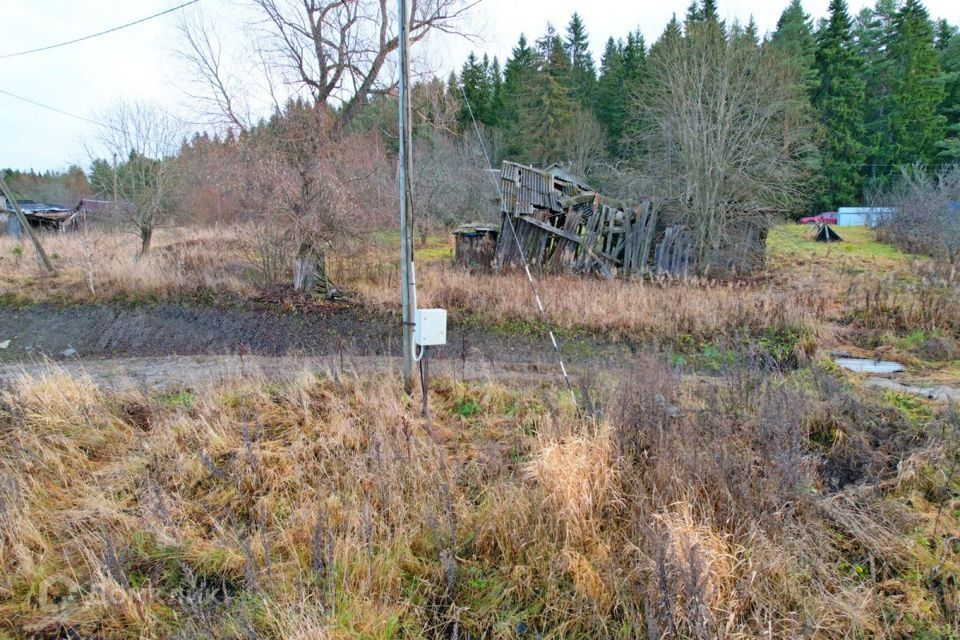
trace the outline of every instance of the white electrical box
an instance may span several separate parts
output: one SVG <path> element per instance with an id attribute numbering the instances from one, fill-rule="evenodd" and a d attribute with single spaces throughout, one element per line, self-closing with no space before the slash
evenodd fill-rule
<path id="1" fill-rule="evenodd" d="M 414 344 L 421 346 L 429 346 L 442 345 L 446 344 L 446 325 L 447 313 L 445 309 L 416 309 L 415 313 Z"/>

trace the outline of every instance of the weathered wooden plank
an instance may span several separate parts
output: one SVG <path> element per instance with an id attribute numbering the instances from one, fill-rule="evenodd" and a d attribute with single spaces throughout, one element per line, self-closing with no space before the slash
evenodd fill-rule
<path id="1" fill-rule="evenodd" d="M 579 244 L 582 242 L 581 238 L 576 235 L 542 221 L 538 220 L 531 216 L 523 215 L 519 218 L 525 222 L 544 231 L 548 232 L 572 242 Z"/>
<path id="2" fill-rule="evenodd" d="M 586 240 L 581 242 L 580 258 L 576 264 L 576 268 L 580 271 L 585 271 L 588 267 L 588 257 L 594 248 L 599 231 L 601 222 L 601 212 L 599 204 L 600 200 L 599 194 L 595 194 L 592 209 L 592 213 L 588 225 Z"/>
<path id="3" fill-rule="evenodd" d="M 566 208 L 586 203 L 599 198 L 599 205 L 611 207 L 617 209 L 626 209 L 627 205 L 623 202 L 616 199 L 593 192 L 585 192 L 580 194 L 563 198 L 560 202 L 562 207 Z"/>
<path id="4" fill-rule="evenodd" d="M 649 263 L 651 250 L 653 246 L 654 237 L 656 229 L 658 213 L 657 209 L 653 207 L 650 201 L 645 201 L 643 205 L 646 220 L 644 241 L 639 260 L 643 270 L 646 270 Z"/>
<path id="5" fill-rule="evenodd" d="M 592 265 L 596 266 L 605 279 L 609 280 L 613 280 L 613 274 L 607 265 L 603 257 L 599 256 L 591 249 L 587 248 L 585 253 L 590 257 Z"/>
<path id="6" fill-rule="evenodd" d="M 628 210 L 624 210 L 624 249 L 622 265 L 623 271 L 625 276 L 630 276 L 633 268 L 633 254 L 634 230 L 631 226 L 631 216 Z"/>
<path id="7" fill-rule="evenodd" d="M 604 205 L 605 210 L 608 212 L 607 230 L 604 250 L 609 252 L 613 244 L 613 232 L 616 214 L 616 210 Z"/>

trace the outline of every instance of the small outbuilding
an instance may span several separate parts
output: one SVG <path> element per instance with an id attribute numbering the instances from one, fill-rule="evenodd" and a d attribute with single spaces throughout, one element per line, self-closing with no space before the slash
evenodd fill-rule
<path id="1" fill-rule="evenodd" d="M 837 226 L 841 227 L 860 226 L 875 227 L 889 217 L 894 214 L 894 209 L 890 207 L 840 207 L 837 211 Z"/>
<path id="2" fill-rule="evenodd" d="M 497 241 L 499 229 L 497 225 L 483 223 L 463 224 L 454 230 L 455 242 L 454 264 L 474 270 L 489 270 L 492 266 L 496 253 Z"/>
<path id="3" fill-rule="evenodd" d="M 15 237 L 20 237 L 23 233 L 19 219 L 15 213 L 18 206 L 26 220 L 35 229 L 59 231 L 63 223 L 73 215 L 73 211 L 54 204 L 40 203 L 27 199 L 18 199 L 16 205 L 3 197 L 2 209 L 6 219 L 6 232 Z"/>

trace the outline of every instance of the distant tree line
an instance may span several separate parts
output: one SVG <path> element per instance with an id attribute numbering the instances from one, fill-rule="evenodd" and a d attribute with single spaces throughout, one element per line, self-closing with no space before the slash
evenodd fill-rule
<path id="1" fill-rule="evenodd" d="M 64 171 L 53 171 L 37 172 L 33 170 L 26 171 L 7 168 L 2 170 L 5 180 L 17 199 L 28 199 L 49 204 L 56 204 L 66 206 L 76 205 L 79 199 L 90 196 L 91 188 L 87 176 L 82 167 L 75 165 L 71 165 Z"/>
<path id="2" fill-rule="evenodd" d="M 536 41 L 521 36 L 507 60 L 474 53 L 446 79 L 422 77 L 412 89 L 418 225 L 484 218 L 497 210 L 474 123 L 495 167 L 503 158 L 541 165 L 560 162 L 611 194 L 623 197 L 652 194 L 694 234 L 702 265 L 723 264 L 726 236 L 767 225 L 777 215 L 796 215 L 858 202 L 876 190 L 888 189 L 905 167 L 924 166 L 936 172 L 960 161 L 960 35 L 955 25 L 932 21 L 919 0 L 882 0 L 851 18 L 844 0 L 831 0 L 828 16 L 815 25 L 798 0 L 787 5 L 773 33 L 761 37 L 752 19 L 745 24 L 721 21 L 715 0 L 695 0 L 681 21 L 675 15 L 650 47 L 638 30 L 607 41 L 599 62 L 592 57 L 587 27 L 576 13 L 561 32 L 550 25 Z M 9 183 L 23 196 L 62 202 L 75 199 L 43 195 L 57 189 L 111 199 L 115 188 L 147 253 L 153 228 L 184 221 L 204 223 L 255 221 L 271 232 L 257 233 L 258 252 L 289 254 L 393 222 L 397 110 L 395 88 L 378 61 L 396 48 L 387 37 L 354 90 L 338 103 L 322 91 L 324 72 L 338 78 L 337 67 L 300 66 L 292 97 L 277 102 L 268 118 L 251 120 L 233 79 L 225 75 L 207 31 L 193 26 L 184 30 L 199 76 L 210 86 L 209 105 L 220 113 L 221 130 L 185 138 L 162 112 L 130 104 L 101 119 L 111 123 L 100 140 L 117 161 L 94 160 L 87 179 L 77 167 L 59 175 L 7 174 Z M 276 15 L 273 2 L 261 3 L 278 38 L 284 25 L 317 17 L 292 4 Z M 432 0 L 422 18 L 424 31 L 443 18 L 460 0 Z M 345 4 L 324 0 L 331 10 L 376 9 L 375 3 Z M 263 61 L 264 72 L 283 72 L 291 58 Z M 319 32 L 312 37 L 322 49 L 329 44 Z M 360 55 L 370 43 L 355 43 Z"/>
<path id="3" fill-rule="evenodd" d="M 866 191 L 887 187 L 903 166 L 920 164 L 933 168 L 960 162 L 960 35 L 957 27 L 944 20 L 933 22 L 920 0 L 881 0 L 852 17 L 844 0 L 831 0 L 828 16 L 815 25 L 798 0 L 792 0 L 781 16 L 773 33 L 761 38 L 752 19 L 745 26 L 721 22 L 715 0 L 693 2 L 682 23 L 674 16 L 656 42 L 648 48 L 639 30 L 607 42 L 598 66 L 590 53 L 587 28 L 579 14 L 574 14 L 562 35 L 549 24 L 546 33 L 532 44 L 522 35 L 506 61 L 471 53 L 459 72 L 447 81 L 450 98 L 460 101 L 459 127 L 470 125 L 470 111 L 491 137 L 504 140 L 497 149 L 502 157 L 543 164 L 559 160 L 587 173 L 597 161 L 642 165 L 644 148 L 636 143 L 648 126 L 646 99 L 664 79 L 651 69 L 651 59 L 671 42 L 688 38 L 698 25 L 712 25 L 728 40 L 748 40 L 765 55 L 778 57 L 794 71 L 779 78 L 803 89 L 798 96 L 813 126 L 803 128 L 809 144 L 803 159 L 810 172 L 806 199 L 793 213 L 813 208 L 830 209 L 860 201 Z M 594 158 L 583 158 L 584 135 L 593 135 L 602 130 L 602 145 Z M 676 72 L 684 68 L 684 60 L 678 58 Z"/>

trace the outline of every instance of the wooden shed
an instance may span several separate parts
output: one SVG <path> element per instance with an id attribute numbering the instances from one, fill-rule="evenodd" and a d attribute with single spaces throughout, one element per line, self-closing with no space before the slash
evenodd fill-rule
<path id="1" fill-rule="evenodd" d="M 492 266 L 496 253 L 498 233 L 499 229 L 497 225 L 480 223 L 462 225 L 454 230 L 455 246 L 454 263 L 474 270 L 489 270 Z"/>

